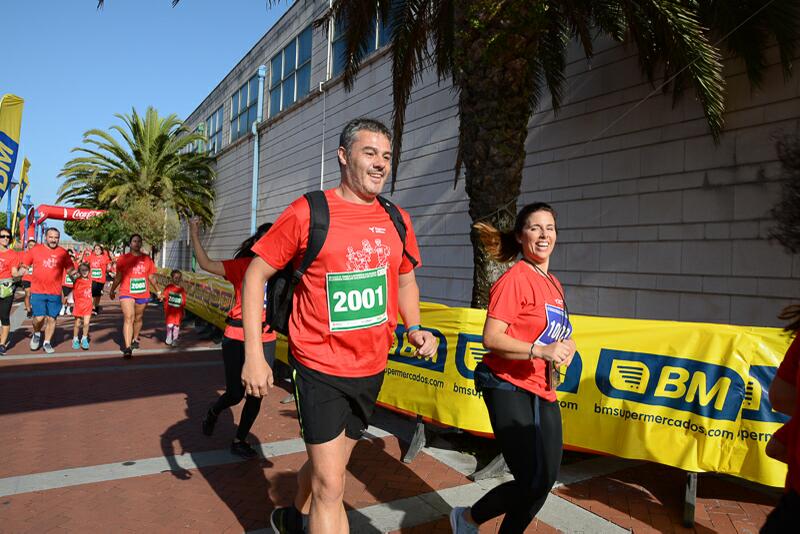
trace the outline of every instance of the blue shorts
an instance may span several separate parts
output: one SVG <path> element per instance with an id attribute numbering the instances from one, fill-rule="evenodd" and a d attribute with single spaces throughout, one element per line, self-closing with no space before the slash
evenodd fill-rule
<path id="1" fill-rule="evenodd" d="M 141 305 L 148 304 L 150 301 L 150 297 L 142 298 L 135 298 L 131 296 L 119 296 L 120 300 L 125 299 L 133 299 L 137 305 Z"/>
<path id="2" fill-rule="evenodd" d="M 30 300 L 33 317 L 49 317 L 53 318 L 58 317 L 60 311 L 62 307 L 62 300 L 61 295 L 41 294 L 31 293 Z"/>

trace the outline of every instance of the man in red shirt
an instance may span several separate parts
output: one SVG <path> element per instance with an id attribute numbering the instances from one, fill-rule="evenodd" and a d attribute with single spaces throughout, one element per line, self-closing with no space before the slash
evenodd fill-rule
<path id="1" fill-rule="evenodd" d="M 366 429 L 380 389 L 399 313 L 407 327 L 408 339 L 422 357 L 432 356 L 437 345 L 433 334 L 420 328 L 419 291 L 414 274 L 414 263 L 406 257 L 420 258 L 409 214 L 400 211 L 407 230 L 405 247 L 388 213 L 377 199 L 391 170 L 391 134 L 384 124 L 370 119 L 355 119 L 345 126 L 338 151 L 341 175 L 340 186 L 324 192 L 330 214 L 330 225 L 324 246 L 295 289 L 289 328 L 290 362 L 293 368 L 298 413 L 309 460 L 299 471 L 294 507 L 275 510 L 270 520 L 276 532 L 302 532 L 301 512 L 310 511 L 309 524 L 310 532 L 348 532 L 348 524 L 343 505 L 344 475 L 353 447 Z M 243 308 L 245 356 L 242 378 L 247 394 L 262 397 L 272 385 L 272 372 L 264 359 L 261 338 L 264 283 L 280 269 L 293 261 L 296 268 L 308 244 L 310 209 L 307 200 L 300 197 L 283 212 L 268 233 L 251 248 L 256 254 L 245 274 Z"/>
<path id="2" fill-rule="evenodd" d="M 60 233 L 58 229 L 48 228 L 45 237 L 45 244 L 39 244 L 24 253 L 22 260 L 24 265 L 33 267 L 31 282 L 31 303 L 33 315 L 33 334 L 30 344 L 31 350 L 36 350 L 41 346 L 47 354 L 54 353 L 51 341 L 56 325 L 56 319 L 62 306 L 61 295 L 61 288 L 65 273 L 70 276 L 75 275 L 75 269 L 72 259 L 65 249 L 59 246 Z M 42 331 L 44 331 L 44 340 L 42 343 Z"/>

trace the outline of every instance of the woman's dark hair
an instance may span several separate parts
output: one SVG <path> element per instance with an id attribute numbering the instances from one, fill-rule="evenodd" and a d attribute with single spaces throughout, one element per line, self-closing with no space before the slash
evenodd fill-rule
<path id="1" fill-rule="evenodd" d="M 143 239 L 141 235 L 137 233 L 131 234 L 131 235 L 128 242 L 129 246 L 130 244 L 134 238 L 135 237 L 139 237 L 139 239 L 143 241 Z"/>
<path id="2" fill-rule="evenodd" d="M 181 271 L 177 269 L 173 269 L 170 274 L 170 278 L 174 276 L 177 273 L 182 275 L 182 271 Z"/>
<path id="3" fill-rule="evenodd" d="M 234 255 L 234 259 L 249 257 L 254 257 L 255 253 L 251 249 L 254 244 L 262 237 L 265 235 L 272 226 L 272 223 L 264 223 L 257 228 L 256 233 L 251 236 L 242 242 Z"/>
<path id="4" fill-rule="evenodd" d="M 529 216 L 533 213 L 540 211 L 546 211 L 552 214 L 554 220 L 558 219 L 555 210 L 548 204 L 541 202 L 535 202 L 525 206 L 517 213 L 514 227 L 511 231 L 502 232 L 489 223 L 479 222 L 473 225 L 477 231 L 486 252 L 493 260 L 505 263 L 514 260 L 521 251 L 521 245 L 516 238 L 521 235 Z"/>
<path id="5" fill-rule="evenodd" d="M 0 231 L 5 231 L 13 235 L 12 231 L 7 227 L 2 227 L 1 229 L 0 227 Z"/>

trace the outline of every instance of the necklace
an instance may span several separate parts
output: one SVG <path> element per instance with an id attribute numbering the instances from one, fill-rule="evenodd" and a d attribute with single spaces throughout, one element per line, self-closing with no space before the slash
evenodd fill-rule
<path id="1" fill-rule="evenodd" d="M 564 294 L 559 287 L 552 276 L 547 272 L 543 271 L 536 263 L 523 256 L 523 260 L 534 268 L 538 273 L 546 278 L 548 282 L 548 289 L 551 285 L 561 298 L 563 305 L 563 316 L 559 319 L 559 323 L 561 335 L 560 342 L 567 338 L 568 328 L 570 323 L 569 318 L 569 313 L 567 303 Z"/>

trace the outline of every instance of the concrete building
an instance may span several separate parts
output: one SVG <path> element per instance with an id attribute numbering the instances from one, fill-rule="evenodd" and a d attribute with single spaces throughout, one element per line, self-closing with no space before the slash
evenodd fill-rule
<path id="1" fill-rule="evenodd" d="M 777 326 L 776 315 L 783 306 L 800 297 L 800 261 L 766 239 L 771 225 L 769 212 L 781 188 L 774 136 L 800 127 L 800 75 L 784 83 L 776 48 L 770 49 L 763 91 L 751 90 L 740 62 L 726 62 L 727 98 L 726 128 L 718 145 L 712 141 L 701 109 L 690 92 L 673 108 L 671 97 L 655 90 L 640 76 L 634 48 L 600 40 L 590 64 L 576 48 L 568 65 L 564 104 L 556 116 L 546 100 L 530 119 L 526 162 L 519 205 L 535 200 L 549 201 L 559 212 L 559 240 L 551 266 L 564 283 L 572 313 L 611 316 Z M 363 115 L 391 120 L 391 73 L 385 33 L 376 20 L 375 42 L 352 91 L 345 92 L 338 66 L 339 48 L 335 30 L 312 26 L 329 4 L 324 0 L 295 3 L 187 118 L 188 126 L 205 128 L 216 157 L 217 181 L 216 222 L 206 235 L 210 256 L 227 258 L 249 233 L 255 137 L 249 130 L 258 108 L 258 67 L 266 66 L 262 108 L 264 119 L 259 125 L 257 221 L 274 220 L 287 204 L 308 190 L 335 185 L 340 177 L 335 155 L 340 129 L 350 119 Z M 473 256 L 468 236 L 470 222 L 463 180 L 454 188 L 453 172 L 458 126 L 456 95 L 448 80 L 439 84 L 433 72 L 414 88 L 409 105 L 396 193 L 389 197 L 411 213 L 419 237 L 424 265 L 417 273 L 423 299 L 455 306 L 470 305 Z M 187 266 L 188 246 L 184 239 L 168 246 L 168 266 Z"/>

